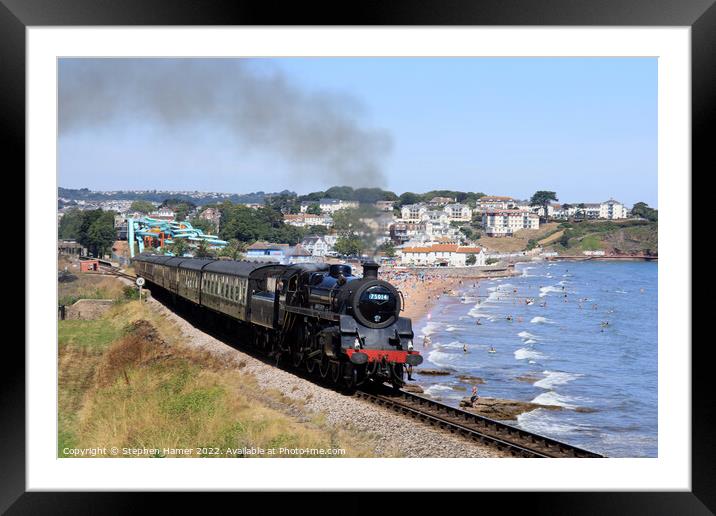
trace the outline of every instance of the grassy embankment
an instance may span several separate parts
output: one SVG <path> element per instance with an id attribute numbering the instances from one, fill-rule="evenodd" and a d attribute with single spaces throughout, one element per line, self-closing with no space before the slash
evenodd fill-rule
<path id="1" fill-rule="evenodd" d="M 357 436 L 349 430 L 326 425 L 324 415 L 318 415 L 305 422 L 287 414 L 301 412 L 302 401 L 291 399 L 278 392 L 267 391 L 258 387 L 252 375 L 241 372 L 241 364 L 230 366 L 213 356 L 187 346 L 179 329 L 146 303 L 126 301 L 117 303 L 102 319 L 94 321 L 59 321 L 58 457 L 66 456 L 64 448 L 116 447 L 120 448 L 194 448 L 190 456 L 212 456 L 196 447 L 219 448 L 219 456 L 235 456 L 226 453 L 226 448 L 257 447 L 268 449 L 291 448 L 346 449 L 345 456 L 362 457 L 373 456 L 369 436 Z M 275 456 L 296 456 L 277 452 Z"/>
<path id="2" fill-rule="evenodd" d="M 585 221 L 559 224 L 561 233 L 558 238 L 556 232 L 554 240 L 542 243 L 545 247 L 563 254 L 580 254 L 584 251 L 604 250 L 608 254 L 658 254 L 658 223 L 638 220 L 624 220 L 622 221 Z"/>

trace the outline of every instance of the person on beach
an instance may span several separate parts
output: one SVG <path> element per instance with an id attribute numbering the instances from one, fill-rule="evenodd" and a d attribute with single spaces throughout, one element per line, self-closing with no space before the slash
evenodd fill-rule
<path id="1" fill-rule="evenodd" d="M 412 376 L 413 370 L 413 366 L 409 364 L 407 366 L 407 377 L 409 381 L 411 381 L 413 380 Z"/>
<path id="2" fill-rule="evenodd" d="M 478 389 L 476 384 L 472 388 L 471 396 L 470 400 L 471 402 L 471 406 L 474 407 L 475 403 L 478 399 Z"/>

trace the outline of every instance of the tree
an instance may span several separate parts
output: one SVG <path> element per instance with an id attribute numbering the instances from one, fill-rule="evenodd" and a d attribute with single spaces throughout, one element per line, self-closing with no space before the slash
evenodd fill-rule
<path id="1" fill-rule="evenodd" d="M 352 234 L 338 238 L 334 246 L 334 250 L 338 253 L 344 256 L 359 256 L 362 254 L 363 244 L 359 238 L 355 235 Z"/>
<path id="2" fill-rule="evenodd" d="M 243 258 L 243 254 L 246 249 L 246 244 L 236 239 L 231 239 L 226 247 L 220 250 L 219 256 L 223 257 L 227 257 L 233 260 L 239 260 Z"/>
<path id="3" fill-rule="evenodd" d="M 394 245 L 392 241 L 387 241 L 382 244 L 381 243 L 380 249 L 384 254 L 386 256 L 391 258 L 396 256 L 396 250 Z"/>
<path id="4" fill-rule="evenodd" d="M 89 210 L 82 212 L 82 220 L 79 227 L 77 241 L 88 249 L 89 253 L 95 256 L 100 256 L 104 254 L 108 251 L 115 240 L 116 236 L 114 225 L 114 218 L 115 212 L 99 210 Z"/>
<path id="5" fill-rule="evenodd" d="M 72 209 L 65 212 L 65 213 L 60 220 L 58 231 L 58 235 L 60 239 L 64 239 L 75 240 L 79 238 L 81 225 L 83 220 L 83 212 L 78 209 Z"/>
<path id="6" fill-rule="evenodd" d="M 197 247 L 195 251 L 194 256 L 198 258 L 209 258 L 214 257 L 214 251 L 210 249 L 206 240 L 201 240 Z"/>
<path id="7" fill-rule="evenodd" d="M 130 211 L 134 211 L 146 214 L 152 212 L 155 208 L 154 204 L 148 201 L 140 200 L 135 200 L 131 205 L 129 209 Z"/>
<path id="8" fill-rule="evenodd" d="M 308 206 L 306 213 L 316 215 L 321 215 L 321 211 L 319 203 L 315 203 Z"/>
<path id="9" fill-rule="evenodd" d="M 538 206 L 543 208 L 543 217 L 546 222 L 548 218 L 548 207 L 551 201 L 558 201 L 556 196 L 556 192 L 552 191 L 538 191 L 530 198 L 530 206 Z"/>
<path id="10" fill-rule="evenodd" d="M 188 248 L 187 241 L 183 238 L 178 238 L 173 240 L 173 244 L 171 245 L 170 250 L 174 255 L 179 257 L 184 256 Z"/>
<path id="11" fill-rule="evenodd" d="M 658 221 L 658 210 L 649 207 L 646 203 L 642 202 L 638 202 L 632 207 L 631 214 L 634 216 L 643 218 L 648 220 L 654 222 Z"/>
<path id="12" fill-rule="evenodd" d="M 471 253 L 467 255 L 466 260 L 466 265 L 473 265 L 476 263 L 477 259 L 475 254 Z"/>
<path id="13" fill-rule="evenodd" d="M 206 219 L 198 217 L 194 217 L 190 222 L 194 228 L 199 229 L 203 232 L 207 234 L 212 234 L 212 235 L 216 233 L 216 229 L 213 223 Z"/>

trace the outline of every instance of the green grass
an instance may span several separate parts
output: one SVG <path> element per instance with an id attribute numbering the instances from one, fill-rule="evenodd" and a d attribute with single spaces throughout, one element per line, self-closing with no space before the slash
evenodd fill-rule
<path id="1" fill-rule="evenodd" d="M 109 344 L 118 338 L 123 334 L 123 328 L 105 319 L 100 319 L 96 320 L 62 320 L 58 321 L 58 340 L 60 347 L 71 345 L 80 348 L 85 348 L 91 350 L 101 351 L 107 348 Z"/>

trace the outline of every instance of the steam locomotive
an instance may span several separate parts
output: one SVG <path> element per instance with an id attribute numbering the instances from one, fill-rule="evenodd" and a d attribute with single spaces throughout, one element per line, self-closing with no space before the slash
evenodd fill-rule
<path id="1" fill-rule="evenodd" d="M 284 265 L 269 263 L 173 257 L 142 254 L 132 260 L 136 273 L 152 286 L 162 289 L 176 300 L 188 303 L 195 309 L 201 307 L 214 314 L 222 314 L 246 330 L 255 345 L 279 360 L 289 357 L 294 367 L 300 367 L 348 388 L 353 388 L 367 381 L 388 382 L 397 388 L 403 385 L 406 367 L 419 365 L 424 359 L 413 347 L 412 320 L 400 316 L 403 302 L 402 293 L 389 283 L 378 278 L 378 264 L 371 261 L 363 262 L 363 277 L 354 275 L 350 265 L 302 264 Z"/>

